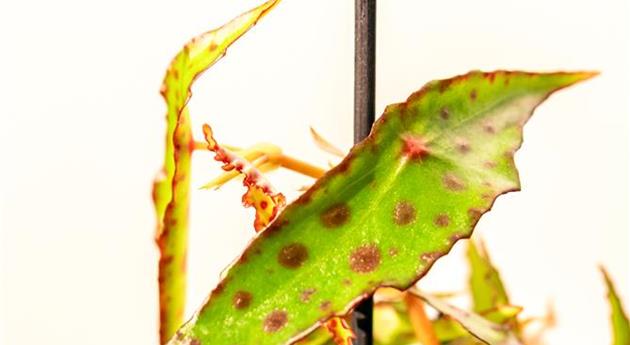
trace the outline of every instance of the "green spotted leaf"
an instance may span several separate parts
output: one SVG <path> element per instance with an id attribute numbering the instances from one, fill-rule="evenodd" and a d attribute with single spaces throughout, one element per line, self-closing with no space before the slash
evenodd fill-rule
<path id="1" fill-rule="evenodd" d="M 479 218 L 490 209 L 497 195 L 519 189 L 519 180 L 513 157 L 522 140 L 522 128 L 536 107 L 555 91 L 590 77 L 593 73 L 560 73 L 538 74 L 500 71 L 492 73 L 474 72 L 450 79 L 431 82 L 404 102 L 388 106 L 366 139 L 355 146 L 342 162 L 321 178 L 297 200 L 286 208 L 270 226 L 256 236 L 212 293 L 206 303 L 172 340 L 171 344 L 247 345 L 286 344 L 299 339 L 334 315 L 343 315 L 381 286 L 390 286 L 405 290 L 422 277 L 439 257 L 446 254 L 458 239 L 469 237 Z"/>
<path id="2" fill-rule="evenodd" d="M 279 0 L 271 0 L 254 9 L 239 16 L 220 28 L 206 32 L 188 42 L 172 61 L 167 71 L 160 91 L 167 105 L 167 117 L 166 144 L 163 168 L 154 182 L 153 196 L 157 219 L 156 242 L 160 251 L 159 271 L 160 329 L 161 344 L 166 343 L 182 324 L 185 301 L 186 278 L 185 270 L 188 236 L 188 219 L 191 159 L 195 144 L 193 138 L 188 110 L 186 106 L 191 94 L 191 87 L 195 78 L 221 58 L 229 46 L 252 27 L 255 23 L 277 4 Z"/>
<path id="3" fill-rule="evenodd" d="M 613 334 L 613 338 L 612 345 L 630 345 L 630 322 L 627 315 L 624 310 L 623 306 L 612 281 L 606 270 L 602 266 L 601 270 L 603 274 L 608 291 L 607 295 L 611 309 L 611 319 Z"/>

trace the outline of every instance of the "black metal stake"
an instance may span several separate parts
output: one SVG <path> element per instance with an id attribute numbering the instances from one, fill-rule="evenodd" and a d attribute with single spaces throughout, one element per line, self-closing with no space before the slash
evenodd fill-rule
<path id="1" fill-rule="evenodd" d="M 354 142 L 357 143 L 365 138 L 369 133 L 375 118 L 375 57 L 376 35 L 376 0 L 355 0 L 355 67 L 354 90 Z M 373 299 L 369 298 L 358 305 L 353 316 L 353 325 L 357 338 L 354 345 L 373 345 Z"/>
<path id="2" fill-rule="evenodd" d="M 376 0 L 356 0 L 355 5 L 355 67 L 354 90 L 354 142 L 356 143 L 364 139 L 369 133 L 375 118 L 375 57 L 376 35 Z"/>

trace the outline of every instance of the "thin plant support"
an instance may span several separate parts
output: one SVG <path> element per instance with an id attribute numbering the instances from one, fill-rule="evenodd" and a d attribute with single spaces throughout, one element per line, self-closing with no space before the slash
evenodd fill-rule
<path id="1" fill-rule="evenodd" d="M 355 0 L 355 53 L 354 102 L 354 143 L 359 142 L 368 136 L 375 118 L 375 57 L 376 35 L 376 0 Z M 369 298 L 362 302 L 355 310 L 352 323 L 357 337 L 355 341 L 355 345 L 373 345 L 373 299 Z"/>

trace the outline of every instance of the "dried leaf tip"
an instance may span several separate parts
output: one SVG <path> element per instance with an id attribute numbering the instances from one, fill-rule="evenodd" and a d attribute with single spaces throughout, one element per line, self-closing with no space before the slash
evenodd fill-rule
<path id="1" fill-rule="evenodd" d="M 309 127 L 310 132 L 311 136 L 317 147 L 326 152 L 342 158 L 346 155 L 343 151 L 326 139 L 316 131 L 313 127 Z"/>

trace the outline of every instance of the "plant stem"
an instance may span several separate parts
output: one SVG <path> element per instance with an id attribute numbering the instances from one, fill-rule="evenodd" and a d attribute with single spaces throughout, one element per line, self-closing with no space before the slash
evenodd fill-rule
<path id="1" fill-rule="evenodd" d="M 422 345 L 440 345 L 431 322 L 426 313 L 425 306 L 421 299 L 409 293 L 405 293 L 404 300 L 407 306 L 411 323 L 417 338 Z"/>
<path id="2" fill-rule="evenodd" d="M 285 168 L 295 171 L 304 175 L 312 177 L 317 179 L 324 175 L 326 171 L 325 170 L 315 166 L 303 161 L 285 155 L 281 155 L 277 158 L 276 162 Z"/>

